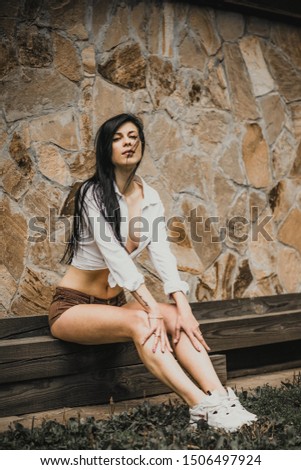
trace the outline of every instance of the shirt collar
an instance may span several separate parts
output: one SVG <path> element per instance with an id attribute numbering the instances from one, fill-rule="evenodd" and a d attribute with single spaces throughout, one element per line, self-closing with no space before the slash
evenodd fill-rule
<path id="1" fill-rule="evenodd" d="M 142 185 L 143 193 L 144 196 L 143 199 L 142 207 L 146 207 L 153 204 L 157 204 L 160 200 L 160 198 L 158 194 L 154 189 L 149 186 L 141 176 L 135 174 L 134 179 L 136 181 Z M 117 195 L 121 198 L 123 198 L 123 194 L 119 191 L 118 187 L 115 181 L 114 182 L 114 188 Z"/>

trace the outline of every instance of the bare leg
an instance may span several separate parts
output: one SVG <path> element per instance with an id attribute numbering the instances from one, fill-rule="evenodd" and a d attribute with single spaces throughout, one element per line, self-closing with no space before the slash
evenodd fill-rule
<path id="1" fill-rule="evenodd" d="M 209 391 L 217 390 L 223 394 L 227 394 L 217 375 L 210 358 L 204 347 L 200 343 L 201 351 L 199 352 L 193 347 L 190 340 L 186 334 L 182 332 L 178 343 L 175 347 L 175 355 L 180 363 L 199 385 L 206 394 Z"/>
<path id="2" fill-rule="evenodd" d="M 227 394 L 217 375 L 211 360 L 204 347 L 200 344 L 201 352 L 197 351 L 193 346 L 187 335 L 181 331 L 180 340 L 174 348 L 174 351 L 177 359 L 182 366 L 198 384 L 205 393 L 209 391 L 217 390 L 223 394 Z M 176 312 L 176 305 L 160 303 L 160 312 L 164 317 L 164 322 L 168 333 L 174 332 Z M 137 306 L 137 304 L 132 303 L 127 306 L 131 308 Z"/>
<path id="3" fill-rule="evenodd" d="M 174 391 L 191 407 L 201 402 L 204 397 L 204 393 L 193 383 L 183 370 L 172 354 L 166 350 L 163 354 L 159 349 L 153 354 L 152 347 L 153 338 L 150 338 L 142 347 L 141 343 L 149 328 L 147 314 L 141 310 L 131 309 L 124 307 L 116 307 L 90 304 L 88 305 L 78 305 L 71 308 L 62 314 L 54 323 L 52 327 L 52 335 L 63 340 L 84 344 L 103 344 L 133 340 L 137 348 L 138 353 L 141 359 L 150 372 Z"/>

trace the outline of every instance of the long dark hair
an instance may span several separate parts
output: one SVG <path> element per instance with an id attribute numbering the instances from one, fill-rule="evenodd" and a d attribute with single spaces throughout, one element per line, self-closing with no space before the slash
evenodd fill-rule
<path id="1" fill-rule="evenodd" d="M 78 248 L 78 244 L 85 229 L 88 228 L 86 215 L 87 211 L 85 201 L 86 192 L 91 188 L 93 198 L 100 212 L 105 218 L 112 228 L 114 234 L 119 242 L 124 247 L 120 231 L 120 223 L 121 219 L 119 202 L 114 187 L 115 175 L 112 160 L 112 144 L 114 135 L 121 126 L 127 122 L 131 122 L 137 127 L 142 149 L 142 157 L 145 149 L 145 142 L 142 122 L 138 117 L 132 114 L 124 113 L 113 117 L 102 124 L 96 135 L 95 143 L 96 159 L 96 169 L 94 175 L 85 181 L 76 191 L 74 201 L 74 215 L 71 235 L 61 262 L 71 263 L 72 259 Z M 141 162 L 141 158 L 128 178 L 125 189 L 129 186 Z"/>

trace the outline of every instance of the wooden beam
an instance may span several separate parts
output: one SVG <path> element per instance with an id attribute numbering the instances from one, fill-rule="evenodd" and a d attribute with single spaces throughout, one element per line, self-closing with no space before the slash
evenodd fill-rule
<path id="1" fill-rule="evenodd" d="M 38 336 L 49 335 L 48 315 L 43 315 L 23 316 L 4 318 L 0 318 L 0 340 L 27 337 L 33 337 Z"/>
<path id="2" fill-rule="evenodd" d="M 129 399 L 146 397 L 170 392 L 169 388 L 156 379 L 142 364 L 104 370 L 100 369 L 68 376 L 45 378 L 1 385 L 0 390 L 0 416 L 10 416 L 56 408 L 109 403 L 111 396 L 115 402 Z M 225 383 L 227 378 L 226 367 L 226 359 L 224 355 L 213 355 L 212 361 L 221 381 Z"/>
<path id="3" fill-rule="evenodd" d="M 229 379 L 251 375 L 257 375 L 269 373 L 278 371 L 282 371 L 292 369 L 299 369 L 301 366 L 301 358 L 298 360 L 283 362 L 276 364 L 270 364 L 262 366 L 250 368 L 244 368 L 236 370 L 229 371 L 227 375 Z"/>
<path id="4" fill-rule="evenodd" d="M 279 0 L 190 0 L 189 3 L 197 5 L 201 7 L 206 7 L 206 6 L 217 9 L 229 11 L 235 11 L 247 15 L 260 16 L 271 19 L 289 22 L 300 26 L 301 14 L 301 3 L 295 0 L 285 0 L 287 1 Z M 176 3 L 182 0 L 170 0 Z"/>
<path id="5" fill-rule="evenodd" d="M 292 310 L 301 310 L 301 293 L 294 293 L 292 294 L 285 294 L 252 298 L 234 299 L 221 300 L 217 301 L 195 302 L 190 304 L 193 311 L 205 319 L 236 316 L 248 314 L 252 313 L 256 314 Z M 0 319 L 0 340 L 49 335 L 48 316 L 46 315 L 20 316 Z"/>
<path id="6" fill-rule="evenodd" d="M 4 383 L 28 380 L 31 379 L 67 375 L 71 375 L 101 368 L 105 369 L 125 366 L 142 363 L 136 351 L 134 344 L 130 342 L 124 343 L 109 344 L 96 346 L 84 346 L 65 342 L 49 337 L 37 337 L 35 338 L 24 338 L 17 340 L 10 340 L 0 341 L 0 383 Z"/>
<path id="7" fill-rule="evenodd" d="M 286 312 L 271 313 L 259 315 L 249 315 L 234 317 L 227 319 L 200 320 L 200 327 L 212 351 L 217 351 L 235 349 L 274 343 L 297 340 L 301 338 L 301 311 L 288 311 Z"/>

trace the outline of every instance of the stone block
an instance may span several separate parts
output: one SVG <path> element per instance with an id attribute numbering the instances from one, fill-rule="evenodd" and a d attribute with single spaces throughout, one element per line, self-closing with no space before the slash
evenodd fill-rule
<path id="1" fill-rule="evenodd" d="M 243 15 L 239 14 L 240 13 L 221 11 L 217 10 L 216 15 L 217 27 L 220 34 L 224 41 L 235 41 L 243 35 L 245 26 L 244 19 Z"/>
<path id="2" fill-rule="evenodd" d="M 127 41 L 131 36 L 128 23 L 129 21 L 129 7 L 124 1 L 122 4 L 118 5 L 111 16 L 111 21 L 107 21 L 105 39 L 102 41 L 101 48 L 102 51 L 109 51 L 113 49 L 119 45 Z"/>
<path id="3" fill-rule="evenodd" d="M 296 69 L 301 69 L 301 32 L 300 27 L 291 24 L 287 24 L 283 22 L 279 22 L 271 24 L 271 39 L 277 46 L 280 49 L 289 57 Z"/>
<path id="4" fill-rule="evenodd" d="M 232 109 L 238 119 L 255 119 L 258 117 L 258 113 L 255 100 L 253 94 L 252 87 L 242 55 L 237 44 L 224 43 L 223 49 L 225 60 L 225 66 L 231 100 Z"/>
<path id="5" fill-rule="evenodd" d="M 107 80 L 114 84 L 128 89 L 135 90 L 145 88 L 146 84 L 146 61 L 141 51 L 140 46 L 136 43 L 131 43 L 127 44 L 123 44 L 116 47 L 109 56 L 105 58 L 102 62 L 98 64 L 98 72 Z"/>
<path id="6" fill-rule="evenodd" d="M 271 182 L 272 182 L 270 170 L 270 166 L 269 149 L 264 138 L 260 126 L 255 123 L 246 125 L 246 132 L 243 139 L 243 159 L 248 180 L 251 185 L 256 188 L 262 188 L 270 186 Z"/>
<path id="7" fill-rule="evenodd" d="M 300 178 L 301 176 L 301 141 L 299 145 L 300 146 L 298 146 L 295 159 L 293 165 L 291 169 L 290 176 L 293 177 Z"/>
<path id="8" fill-rule="evenodd" d="M 63 75 L 67 78 L 72 81 L 77 82 L 82 78 L 83 74 L 81 61 L 76 50 L 75 46 L 72 41 L 68 39 L 57 33 L 55 33 L 53 38 L 55 54 L 54 55 L 54 65 L 57 70 Z"/>
<path id="9" fill-rule="evenodd" d="M 2 260 L 4 265 L 12 277 L 17 281 L 20 279 L 24 268 L 27 244 L 27 235 L 28 231 L 26 219 L 19 209 L 16 203 L 5 196 L 3 203 L 2 210 L 3 211 L 1 216 L 3 223 L 3 234 L 2 232 L 3 241 Z"/>
<path id="10" fill-rule="evenodd" d="M 279 95 L 280 94 L 268 94 L 260 99 L 260 105 L 265 123 L 265 133 L 267 140 L 270 145 L 273 144 L 281 132 L 285 122 L 285 110 L 284 105 Z"/>
<path id="11" fill-rule="evenodd" d="M 14 199 L 19 200 L 29 188 L 32 180 L 30 177 L 25 176 L 23 172 L 19 170 L 17 166 L 11 159 L 7 158 L 2 158 L 2 160 L 0 163 L 0 173 L 4 190 Z"/>
<path id="12" fill-rule="evenodd" d="M 17 284 L 16 280 L 12 277 L 10 273 L 4 265 L 0 265 L 0 296 L 1 302 L 6 311 L 8 311 L 11 303 L 11 301 L 15 294 L 17 289 Z"/>
<path id="13" fill-rule="evenodd" d="M 214 14 L 211 9 L 201 8 L 198 6 L 191 5 L 188 14 L 188 19 L 191 29 L 199 44 L 203 46 L 209 56 L 216 54 L 221 45 L 221 42 L 217 33 L 215 29 L 214 22 Z"/>
<path id="14" fill-rule="evenodd" d="M 64 186 L 68 186 L 72 183 L 72 179 L 69 173 L 69 169 L 64 159 L 59 150 L 56 146 L 49 144 L 37 144 L 34 146 L 40 171 L 49 179 L 58 183 Z"/>
<path id="15" fill-rule="evenodd" d="M 277 49 L 270 44 L 261 42 L 261 46 L 263 50 L 264 57 L 271 74 L 275 82 L 279 88 L 279 92 L 285 99 L 288 102 L 296 101 L 301 99 L 301 83 L 300 72 L 295 69 L 290 60 Z"/>
<path id="16" fill-rule="evenodd" d="M 270 92 L 274 89 L 274 82 L 270 74 L 266 64 L 264 58 L 260 45 L 259 39 L 255 37 L 247 36 L 240 40 L 239 45 L 250 76 L 255 96 L 261 96 L 266 94 Z"/>
<path id="17" fill-rule="evenodd" d="M 275 179 L 279 180 L 287 176 L 292 168 L 295 158 L 296 153 L 295 150 L 295 140 L 291 134 L 285 128 L 279 136 L 273 148 L 271 161 L 273 174 Z"/>
<path id="18" fill-rule="evenodd" d="M 31 121 L 29 127 L 30 135 L 32 142 L 54 144 L 63 149 L 77 151 L 80 147 L 78 125 L 77 119 L 74 112 L 70 109 L 70 110 L 63 111 L 40 116 L 40 117 Z"/>
<path id="19" fill-rule="evenodd" d="M 25 177 L 32 178 L 34 172 L 33 163 L 22 138 L 21 135 L 15 132 L 11 140 L 9 147 L 9 153 L 11 157 L 14 161 L 20 171 Z"/>
<path id="20" fill-rule="evenodd" d="M 26 69 L 26 75 L 18 76 L 18 86 L 16 86 L 16 82 L 12 80 L 4 85 L 3 89 L 4 105 L 4 111 L 7 121 L 11 122 L 32 116 L 41 115 L 47 112 L 56 111 L 66 108 L 71 103 L 76 102 L 78 98 L 78 89 L 76 85 L 66 78 L 61 75 L 57 72 L 50 69 L 43 68 L 34 70 Z"/>
<path id="21" fill-rule="evenodd" d="M 301 239 L 300 235 L 301 219 L 301 212 L 298 208 L 293 208 L 289 213 L 280 228 L 278 232 L 278 240 L 286 245 L 295 248 L 301 255 Z"/>
<path id="22" fill-rule="evenodd" d="M 279 252 L 277 260 L 277 274 L 281 284 L 287 293 L 291 293 L 300 292 L 301 286 L 301 258 L 300 253 L 293 249 L 287 247 L 283 247 Z"/>
<path id="23" fill-rule="evenodd" d="M 27 267 L 25 271 L 18 289 L 18 293 L 15 297 L 11 305 L 11 311 L 16 315 L 22 316 L 42 314 L 47 314 L 48 309 L 50 304 L 55 287 L 59 280 L 59 276 L 52 272 L 37 270 Z"/>
<path id="24" fill-rule="evenodd" d="M 18 30 L 17 38 L 19 62 L 24 66 L 37 68 L 44 67 L 48 67 L 52 62 L 53 58 L 52 41 L 49 32 L 45 29 L 40 29 L 33 25 L 29 26 L 25 25 L 21 25 Z"/>
<path id="25" fill-rule="evenodd" d="M 27 213 L 28 217 L 38 217 L 47 218 L 49 217 L 50 209 L 54 209 L 59 212 L 62 202 L 64 198 L 64 194 L 61 190 L 54 186 L 50 182 L 42 180 L 37 180 L 35 183 L 25 195 L 23 199 L 23 210 Z"/>

